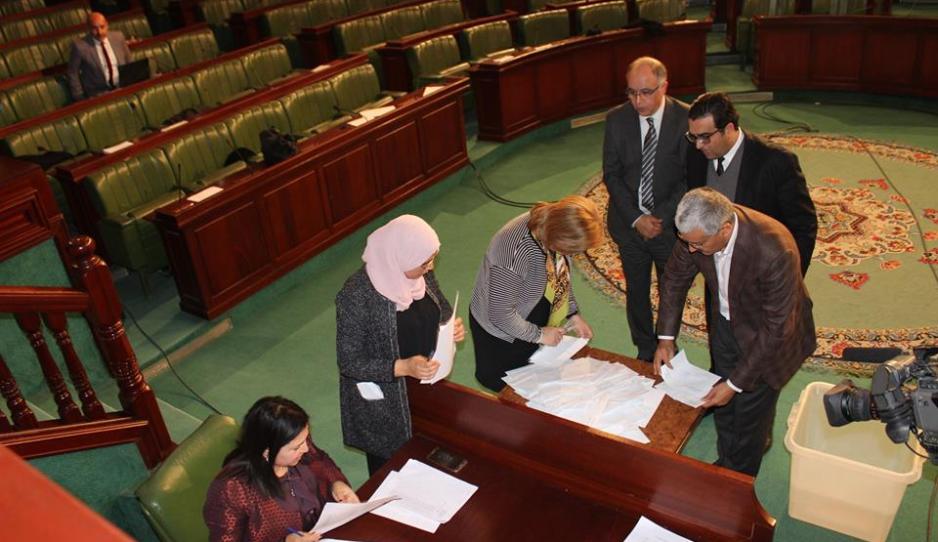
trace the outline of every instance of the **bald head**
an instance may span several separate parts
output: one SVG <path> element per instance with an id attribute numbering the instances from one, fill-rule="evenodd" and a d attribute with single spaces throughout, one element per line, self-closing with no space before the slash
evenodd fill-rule
<path id="1" fill-rule="evenodd" d="M 106 18 L 101 12 L 92 12 L 88 15 L 87 22 L 90 36 L 99 41 L 103 41 L 107 37 L 108 29 L 108 23 Z"/>

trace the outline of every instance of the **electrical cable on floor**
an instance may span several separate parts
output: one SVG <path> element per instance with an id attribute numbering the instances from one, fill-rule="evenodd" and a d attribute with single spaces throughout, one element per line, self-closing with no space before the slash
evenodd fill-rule
<path id="1" fill-rule="evenodd" d="M 535 203 L 523 202 L 508 199 L 501 196 L 494 192 L 488 185 L 484 179 L 479 168 L 470 159 L 469 164 L 475 173 L 476 179 L 478 180 L 484 194 L 497 203 L 508 206 L 528 209 L 534 206 L 536 202 Z"/>
<path id="2" fill-rule="evenodd" d="M 154 347 L 156 347 L 166 362 L 171 371 L 177 379 L 190 393 L 196 400 L 212 411 L 217 414 L 222 415 L 223 413 L 197 392 L 186 382 L 176 370 L 166 352 L 142 327 L 133 313 L 125 304 L 122 309 L 131 319 L 135 326 Z"/>

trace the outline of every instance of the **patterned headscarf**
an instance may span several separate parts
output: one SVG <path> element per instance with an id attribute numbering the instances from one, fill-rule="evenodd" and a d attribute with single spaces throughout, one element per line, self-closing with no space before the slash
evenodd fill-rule
<path id="1" fill-rule="evenodd" d="M 414 279 L 407 278 L 404 273 L 420 266 L 433 256 L 440 248 L 440 242 L 436 233 L 430 225 L 422 219 L 413 215 L 403 215 L 392 220 L 369 235 L 362 258 L 365 263 L 366 272 L 372 284 L 379 293 L 396 304 L 397 311 L 407 310 L 413 301 L 424 298 L 426 287 L 424 276 Z"/>

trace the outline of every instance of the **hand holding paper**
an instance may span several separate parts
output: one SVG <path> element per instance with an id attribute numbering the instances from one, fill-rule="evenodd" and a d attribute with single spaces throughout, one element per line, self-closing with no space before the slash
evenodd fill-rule
<path id="1" fill-rule="evenodd" d="M 420 383 L 429 384 L 433 384 L 447 377 L 451 373 L 453 366 L 455 354 L 456 328 L 456 309 L 458 306 L 459 295 L 458 291 L 453 306 L 452 315 L 448 322 L 440 327 L 437 339 L 437 343 L 433 358 L 439 365 L 435 372 L 432 376 L 423 378 Z M 460 320 L 460 328 L 462 327 Z M 464 329 L 462 333 L 464 336 Z"/>

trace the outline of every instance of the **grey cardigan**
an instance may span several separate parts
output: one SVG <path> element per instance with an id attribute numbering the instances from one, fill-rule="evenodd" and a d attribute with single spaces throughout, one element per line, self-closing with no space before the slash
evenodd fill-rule
<path id="1" fill-rule="evenodd" d="M 337 329 L 336 347 L 340 379 L 340 404 L 343 439 L 345 444 L 382 457 L 391 457 L 411 436 L 411 420 L 404 377 L 394 377 L 394 364 L 399 357 L 396 310 L 394 303 L 375 290 L 363 267 L 349 277 L 336 297 Z M 426 274 L 427 294 L 439 307 L 441 323 L 446 322 L 452 314 L 452 308 L 442 293 L 432 271 Z M 358 382 L 374 382 L 382 389 L 384 399 L 369 402 L 361 396 L 357 388 Z"/>

